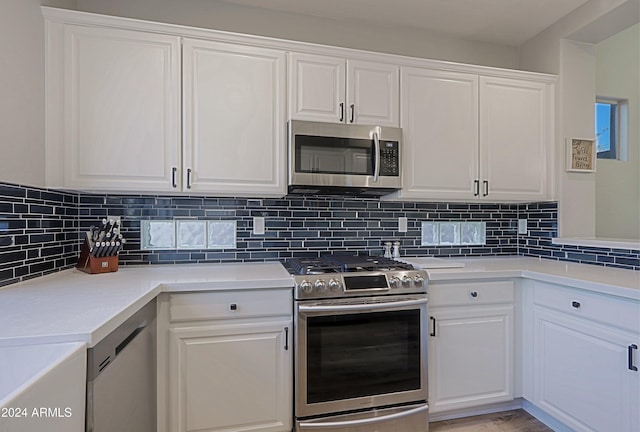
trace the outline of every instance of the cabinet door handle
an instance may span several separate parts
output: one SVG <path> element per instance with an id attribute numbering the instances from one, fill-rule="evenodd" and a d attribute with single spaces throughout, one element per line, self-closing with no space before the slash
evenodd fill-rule
<path id="1" fill-rule="evenodd" d="M 634 350 L 638 350 L 638 345 L 634 344 L 632 344 L 628 346 L 628 369 L 632 371 L 638 371 L 638 367 L 633 364 L 633 352 Z"/>
<path id="2" fill-rule="evenodd" d="M 177 167 L 172 167 L 172 188 L 177 188 Z"/>
<path id="3" fill-rule="evenodd" d="M 354 123 L 355 110 L 355 106 L 356 105 L 352 104 L 350 106 L 350 123 Z"/>
<path id="4" fill-rule="evenodd" d="M 436 318 L 432 316 L 430 318 L 432 326 L 432 331 L 430 332 L 430 336 L 435 337 L 436 335 Z"/>
<path id="5" fill-rule="evenodd" d="M 233 303 L 231 305 L 230 303 L 229 310 L 232 311 L 237 311 L 238 309 L 238 308 L 237 304 Z"/>
<path id="6" fill-rule="evenodd" d="M 189 167 L 189 169 L 187 169 L 187 189 L 191 189 L 191 177 L 192 171 Z"/>
<path id="7" fill-rule="evenodd" d="M 285 327 L 284 329 L 285 333 L 285 344 L 284 349 L 287 350 L 289 349 L 289 340 L 288 342 L 289 336 L 289 327 Z"/>
<path id="8" fill-rule="evenodd" d="M 484 197 L 488 196 L 489 192 L 489 184 L 488 180 L 484 180 L 483 183 L 483 195 Z"/>
<path id="9" fill-rule="evenodd" d="M 581 303 L 577 301 L 572 301 L 571 306 L 572 304 L 572 307 L 577 309 L 581 307 Z"/>
<path id="10" fill-rule="evenodd" d="M 478 295 L 477 291 L 473 291 L 471 292 L 470 293 L 471 297 L 476 298 L 478 297 Z"/>
<path id="11" fill-rule="evenodd" d="M 339 121 L 342 122 L 344 121 L 344 102 L 342 102 L 339 104 L 340 108 L 340 112 Z"/>
<path id="12" fill-rule="evenodd" d="M 473 195 L 477 197 L 479 194 L 480 183 L 478 179 L 474 180 L 474 193 Z"/>

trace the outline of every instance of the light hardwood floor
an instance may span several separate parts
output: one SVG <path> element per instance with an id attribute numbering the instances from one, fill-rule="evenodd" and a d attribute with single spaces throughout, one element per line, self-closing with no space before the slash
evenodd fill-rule
<path id="1" fill-rule="evenodd" d="M 451 420 L 429 423 L 429 432 L 514 432 L 552 432 L 552 430 L 523 410 L 515 410 L 511 411 L 483 415 Z"/>

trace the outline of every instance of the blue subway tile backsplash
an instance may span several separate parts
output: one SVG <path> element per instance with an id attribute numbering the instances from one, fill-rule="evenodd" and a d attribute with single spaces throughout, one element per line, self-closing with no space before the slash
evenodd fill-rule
<path id="1" fill-rule="evenodd" d="M 0 286 L 39 276 L 72 266 L 76 262 L 78 255 L 78 203 L 76 194 L 49 191 L 9 184 L 0 183 Z"/>
<path id="2" fill-rule="evenodd" d="M 0 182 L 0 286 L 72 267 L 76 261 L 84 231 L 107 216 L 119 216 L 122 220 L 122 232 L 128 241 L 120 257 L 120 265 L 280 260 L 296 256 L 315 256 L 332 251 L 350 251 L 382 255 L 384 241 L 400 241 L 402 255 L 465 256 L 491 256 L 520 255 L 640 270 L 640 256 L 639 251 L 554 245 L 550 240 L 557 235 L 557 203 L 551 202 L 518 204 L 389 202 L 370 199 L 327 197 L 287 197 L 279 199 L 195 197 L 152 195 L 102 195 L 54 191 Z M 142 250 L 140 243 L 140 221 L 145 220 L 168 220 L 222 220 L 237 221 L 237 243 L 235 249 L 211 250 Z M 421 246 L 421 225 L 423 221 L 476 221 L 486 223 L 486 245 L 438 246 Z M 253 235 L 252 222 L 256 216 L 265 218 L 265 234 Z M 528 220 L 528 235 L 517 235 L 517 221 L 520 217 Z M 407 217 L 407 233 L 398 232 L 399 217 Z"/>

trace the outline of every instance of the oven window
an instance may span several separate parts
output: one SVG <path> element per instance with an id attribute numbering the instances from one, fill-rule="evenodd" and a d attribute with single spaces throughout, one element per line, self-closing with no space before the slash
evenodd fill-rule
<path id="1" fill-rule="evenodd" d="M 307 403 L 316 403 L 413 390 L 419 390 L 421 385 L 420 340 L 420 309 L 409 310 L 314 317 L 307 318 Z"/>
<path id="2" fill-rule="evenodd" d="M 373 175 L 372 151 L 373 145 L 371 140 L 340 138 L 334 138 L 297 135 L 295 143 L 295 170 L 299 173 L 310 173 L 352 175 Z"/>

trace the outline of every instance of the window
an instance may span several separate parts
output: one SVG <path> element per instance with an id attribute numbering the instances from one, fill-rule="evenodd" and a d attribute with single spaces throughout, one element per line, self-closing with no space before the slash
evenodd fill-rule
<path id="1" fill-rule="evenodd" d="M 627 101 L 613 99 L 597 98 L 595 106 L 595 134 L 597 142 L 597 157 L 601 159 L 623 159 L 626 154 Z"/>

